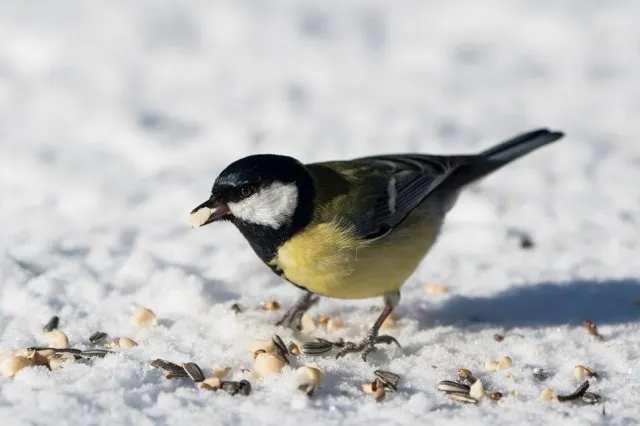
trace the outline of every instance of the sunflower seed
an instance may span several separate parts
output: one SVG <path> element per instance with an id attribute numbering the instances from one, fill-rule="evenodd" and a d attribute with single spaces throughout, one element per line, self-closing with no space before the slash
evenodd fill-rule
<path id="1" fill-rule="evenodd" d="M 193 381 L 197 383 L 205 380 L 204 374 L 198 365 L 192 362 L 182 363 L 182 367 L 184 370 Z"/>
<path id="2" fill-rule="evenodd" d="M 467 369 L 462 368 L 457 371 L 457 382 L 465 385 L 469 386 L 473 385 L 476 381 L 477 380 L 473 375 L 471 371 Z"/>
<path id="3" fill-rule="evenodd" d="M 318 341 L 306 342 L 301 345 L 300 349 L 303 354 L 310 355 L 318 355 L 323 354 L 330 351 L 334 347 L 333 343 L 323 339 L 318 339 Z"/>
<path id="4" fill-rule="evenodd" d="M 89 337 L 89 341 L 93 344 L 98 344 L 105 340 L 108 335 L 104 332 L 98 331 L 94 333 Z"/>
<path id="5" fill-rule="evenodd" d="M 288 360 L 287 356 L 289 352 L 287 347 L 281 338 L 277 335 L 273 335 L 272 337 L 272 341 L 275 347 L 276 355 L 286 362 L 288 364 L 289 364 L 289 360 Z"/>
<path id="6" fill-rule="evenodd" d="M 449 394 L 452 400 L 459 402 L 470 404 L 477 404 L 478 400 L 475 399 L 465 393 L 459 393 L 455 392 L 457 393 L 451 393 Z"/>
<path id="7" fill-rule="evenodd" d="M 85 358 L 89 358 L 94 357 L 104 358 L 107 354 L 113 353 L 114 352 L 104 349 L 90 349 L 88 350 L 82 351 L 81 356 Z"/>
<path id="8" fill-rule="evenodd" d="M 448 393 L 464 393 L 468 394 L 470 390 L 470 386 L 453 381 L 443 380 L 438 383 L 437 388 L 439 390 Z"/>
<path id="9" fill-rule="evenodd" d="M 287 348 L 290 354 L 294 356 L 296 356 L 300 354 L 300 349 L 296 343 L 292 341 L 293 342 L 290 342 Z"/>
<path id="10" fill-rule="evenodd" d="M 244 311 L 244 307 L 241 304 L 237 303 L 233 303 L 230 308 L 234 313 L 238 314 L 243 312 Z"/>
<path id="11" fill-rule="evenodd" d="M 304 393 L 304 394 L 309 397 L 313 397 L 312 396 L 316 388 L 316 386 L 312 383 L 305 383 L 298 386 L 298 390 Z"/>
<path id="12" fill-rule="evenodd" d="M 572 393 L 567 395 L 558 395 L 557 397 L 558 401 L 563 402 L 575 400 L 581 398 L 586 392 L 590 385 L 588 381 L 585 381 L 583 384 L 578 387 L 578 389 Z"/>
<path id="13" fill-rule="evenodd" d="M 396 391 L 400 376 L 394 373 L 389 371 L 379 370 L 374 370 L 374 374 L 377 378 L 384 386 L 387 390 L 392 391 Z"/>
<path id="14" fill-rule="evenodd" d="M 588 320 L 584 320 L 584 326 L 588 334 L 600 339 L 602 339 L 602 337 L 599 333 L 597 327 L 592 321 Z"/>
<path id="15" fill-rule="evenodd" d="M 601 399 L 600 395 L 590 392 L 585 392 L 582 396 L 581 398 L 584 403 L 589 404 L 595 404 L 600 403 Z"/>
<path id="16" fill-rule="evenodd" d="M 493 340 L 497 342 L 500 342 L 504 340 L 504 336 L 500 334 L 494 334 L 493 336 Z"/>
<path id="17" fill-rule="evenodd" d="M 54 316 L 50 318 L 50 319 L 43 327 L 43 331 L 46 332 L 50 332 L 58 328 L 59 324 L 59 318 L 58 316 Z"/>
<path id="18" fill-rule="evenodd" d="M 245 395 L 249 395 L 251 391 L 251 384 L 246 380 L 242 380 L 238 382 L 232 381 L 224 381 L 221 385 L 221 389 L 227 392 L 232 395 L 238 394 Z"/>
<path id="19" fill-rule="evenodd" d="M 150 363 L 153 367 L 158 368 L 166 372 L 166 376 L 168 379 L 175 378 L 187 378 L 189 377 L 183 367 L 174 363 L 160 359 L 157 359 Z"/>
<path id="20" fill-rule="evenodd" d="M 500 392 L 493 392 L 489 394 L 489 398 L 496 401 L 501 399 L 503 396 L 504 395 Z"/>

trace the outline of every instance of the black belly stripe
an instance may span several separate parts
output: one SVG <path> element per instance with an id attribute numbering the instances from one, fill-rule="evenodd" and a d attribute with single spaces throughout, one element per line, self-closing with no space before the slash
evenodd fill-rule
<path id="1" fill-rule="evenodd" d="M 289 282 L 291 284 L 300 289 L 304 291 L 309 291 L 308 289 L 290 280 L 285 276 L 284 271 L 284 270 L 277 265 L 273 264 L 267 264 L 272 271 L 277 275 Z"/>

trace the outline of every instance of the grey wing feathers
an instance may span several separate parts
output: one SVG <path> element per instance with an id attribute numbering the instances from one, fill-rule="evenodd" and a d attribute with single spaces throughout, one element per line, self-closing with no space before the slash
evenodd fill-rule
<path id="1" fill-rule="evenodd" d="M 358 227 L 358 233 L 361 237 L 369 239 L 379 238 L 401 223 L 424 199 L 458 167 L 469 162 L 475 156 L 440 156 L 407 154 L 409 155 L 389 155 L 373 157 L 368 157 L 362 160 L 389 167 L 390 171 L 387 187 L 382 190 L 373 207 L 363 215 Z"/>

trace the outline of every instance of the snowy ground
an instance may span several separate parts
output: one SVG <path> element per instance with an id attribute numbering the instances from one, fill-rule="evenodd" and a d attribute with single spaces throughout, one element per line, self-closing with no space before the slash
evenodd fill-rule
<path id="1" fill-rule="evenodd" d="M 640 298 L 640 126 L 635 124 L 640 113 L 640 3 L 634 0 L 339 1 L 177 1 L 159 0 L 94 2 L 21 0 L 0 2 L 0 333 L 0 351 L 44 343 L 40 326 L 55 313 L 76 347 L 96 330 L 133 337 L 141 346 L 87 365 L 77 364 L 58 372 L 25 369 L 14 380 L 0 379 L 1 424 L 301 424 L 579 424 L 638 424 L 640 409 Z M 236 230 L 223 224 L 194 230 L 185 227 L 186 212 L 204 199 L 216 174 L 230 161 L 253 152 L 278 152 L 313 161 L 406 150 L 441 153 L 474 152 L 515 133 L 541 126 L 562 129 L 568 137 L 496 174 L 462 198 L 435 249 L 404 288 L 399 327 L 393 331 L 405 348 L 378 352 L 367 365 L 356 357 L 313 359 L 326 372 L 323 386 L 310 401 L 296 392 L 293 372 L 258 383 L 249 398 L 202 392 L 183 382 L 167 381 L 147 363 L 158 357 L 180 362 L 192 360 L 208 368 L 215 362 L 231 366 L 236 377 L 252 363 L 245 342 L 277 333 L 289 340 L 291 333 L 272 325 L 280 313 L 255 311 L 235 316 L 227 307 L 235 301 L 252 308 L 272 298 L 289 307 L 299 291 L 283 283 L 258 261 Z M 459 367 L 471 368 L 490 388 L 509 394 L 501 405 L 485 400 L 478 406 L 458 405 L 434 389 L 439 380 L 452 378 Z M 591 384 L 606 402 L 596 406 L 540 402 L 536 398 L 544 385 L 571 392 L 578 384 L 571 371 L 578 363 L 595 367 L 602 377 Z M 368 309 L 378 301 L 349 302 L 325 300 L 312 312 L 343 316 L 348 326 L 329 337 L 358 338 L 376 315 Z M 359 387 L 377 367 L 402 374 L 400 390 L 381 404 L 362 394 Z M 132 304 L 151 306 L 162 320 L 157 328 L 139 331 L 127 323 Z M 485 360 L 505 354 L 512 356 L 515 366 L 508 372 L 482 373 Z M 506 230 L 513 227 L 529 232 L 537 245 L 524 251 Z M 545 385 L 532 379 L 532 365 L 557 372 Z M 588 317 L 598 325 L 605 340 L 593 340 L 580 324 Z M 426 295 L 422 288 L 428 282 L 449 286 L 447 295 Z M 493 333 L 520 333 L 495 343 Z"/>

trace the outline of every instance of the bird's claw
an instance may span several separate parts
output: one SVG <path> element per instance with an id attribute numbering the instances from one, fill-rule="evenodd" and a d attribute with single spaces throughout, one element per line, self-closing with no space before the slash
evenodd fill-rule
<path id="1" fill-rule="evenodd" d="M 337 359 L 342 357 L 349 353 L 361 353 L 362 358 L 366 363 L 368 355 L 376 349 L 375 345 L 380 344 L 390 344 L 395 343 L 399 348 L 401 346 L 395 337 L 387 335 L 380 335 L 382 336 L 368 335 L 363 341 L 358 344 L 351 342 L 345 342 L 342 348 L 337 352 L 336 357 Z"/>
<path id="2" fill-rule="evenodd" d="M 301 319 L 305 312 L 319 302 L 319 297 L 311 294 L 310 296 L 304 297 L 288 310 L 285 314 L 276 324 L 277 326 L 281 326 L 297 330 L 301 330 Z"/>

